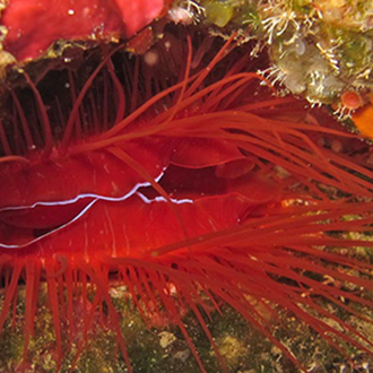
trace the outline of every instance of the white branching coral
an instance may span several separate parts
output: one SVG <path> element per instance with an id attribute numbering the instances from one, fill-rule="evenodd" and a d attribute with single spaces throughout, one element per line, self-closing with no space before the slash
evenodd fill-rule
<path id="1" fill-rule="evenodd" d="M 371 92 L 373 88 L 373 41 L 371 35 L 373 28 L 373 0 L 262 0 L 257 7 L 262 26 L 262 35 L 258 36 L 266 42 L 271 60 L 271 68 L 263 72 L 266 77 L 274 83 L 282 85 L 291 93 L 304 96 L 311 104 L 333 104 L 337 117 L 342 120 L 350 116 L 356 108 L 349 106 L 342 98 L 345 92 L 354 92 L 358 95 L 362 92 Z"/>
<path id="2" fill-rule="evenodd" d="M 262 15 L 262 22 L 263 28 L 267 36 L 268 44 L 271 45 L 276 38 L 283 36 L 288 29 L 292 27 L 292 31 L 295 35 L 299 31 L 300 25 L 297 19 L 297 15 L 295 11 L 285 2 L 280 0 L 270 0 L 264 5 L 266 6 L 259 7 L 259 10 Z"/>
<path id="3" fill-rule="evenodd" d="M 203 16 L 205 15 L 205 11 L 204 7 L 200 5 L 196 2 L 192 0 L 182 0 L 177 2 L 169 9 L 168 14 L 169 18 L 176 24 L 182 24 L 186 26 L 194 23 L 198 23 Z"/>
<path id="4" fill-rule="evenodd" d="M 266 46 L 270 59 L 270 67 L 260 73 L 283 90 L 304 97 L 312 104 L 332 104 L 339 119 L 345 119 L 355 110 L 342 99 L 344 93 L 353 92 L 364 97 L 373 90 L 373 0 L 183 0 L 176 2 L 177 7 L 170 10 L 174 22 L 191 23 L 203 18 L 211 27 L 210 33 L 229 37 L 234 31 L 241 42 L 256 39 L 257 43 L 253 50 L 253 57 Z"/>

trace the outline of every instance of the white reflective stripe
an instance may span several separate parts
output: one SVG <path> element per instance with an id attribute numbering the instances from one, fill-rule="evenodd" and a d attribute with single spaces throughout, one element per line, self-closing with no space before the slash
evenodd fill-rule
<path id="1" fill-rule="evenodd" d="M 81 199 L 88 198 L 93 198 L 93 200 L 77 215 L 69 221 L 53 230 L 30 241 L 26 243 L 16 245 L 0 243 L 0 248 L 9 249 L 17 249 L 24 248 L 41 240 L 69 226 L 76 221 L 86 213 L 96 202 L 101 201 L 118 202 L 123 201 L 127 199 L 133 195 L 142 187 L 147 187 L 152 185 L 148 182 L 143 183 L 139 183 L 126 194 L 120 197 L 110 197 L 88 193 L 79 195 L 73 199 L 64 201 L 48 202 L 37 202 L 32 205 L 28 206 L 21 206 L 4 208 L 0 210 L 0 212 L 5 211 L 13 211 L 25 209 L 30 209 L 35 208 L 38 206 L 63 206 L 75 203 L 76 202 Z M 156 183 L 161 179 L 164 174 L 163 170 L 162 172 L 155 180 Z"/>
<path id="2" fill-rule="evenodd" d="M 152 199 L 147 198 L 146 196 L 139 192 L 136 193 L 143 201 L 144 202 L 148 204 L 155 202 L 168 202 L 168 200 L 162 196 L 158 196 Z M 170 198 L 169 200 L 173 203 L 177 204 L 194 203 L 194 201 L 190 199 L 179 199 L 181 200 Z"/>
<path id="3" fill-rule="evenodd" d="M 103 195 L 88 193 L 84 194 L 80 194 L 72 199 L 68 200 L 56 201 L 38 201 L 31 205 L 27 205 L 10 207 L 5 207 L 0 209 L 0 213 L 4 211 L 14 211 L 26 209 L 31 209 L 35 208 L 39 206 L 62 206 L 66 205 L 73 204 L 82 199 L 88 198 L 92 198 L 96 200 L 114 201 L 121 201 L 126 199 L 135 193 L 139 189 L 142 187 L 146 187 L 151 186 L 152 183 L 146 182 L 144 183 L 139 183 L 134 186 L 128 193 L 123 196 L 117 197 L 111 197 Z M 164 170 L 159 176 L 154 179 L 155 182 L 157 182 L 164 176 Z"/>

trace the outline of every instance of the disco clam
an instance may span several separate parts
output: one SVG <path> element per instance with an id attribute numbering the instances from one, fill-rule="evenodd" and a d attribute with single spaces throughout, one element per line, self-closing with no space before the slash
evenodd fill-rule
<path id="1" fill-rule="evenodd" d="M 161 318 L 179 329 L 202 372 L 206 372 L 205 365 L 183 319 L 186 308 L 194 315 L 224 370 L 225 364 L 206 319 L 227 303 L 278 348 L 297 370 L 307 371 L 303 361 L 275 334 L 267 315 L 278 321 L 285 312 L 304 322 L 349 361 L 353 360 L 351 350 L 373 355 L 373 344 L 368 330 L 361 330 L 352 320 L 361 320 L 370 325 L 373 287 L 372 265 L 354 257 L 355 247 L 368 248 L 372 246 L 368 238 L 373 220 L 372 184 L 373 176 L 369 155 L 370 147 L 355 135 L 347 133 L 322 110 L 312 110 L 301 100 L 290 97 L 278 97 L 269 83 L 255 72 L 265 59 L 252 60 L 249 45 L 244 48 L 235 47 L 234 37 L 223 43 L 220 39 L 171 25 L 165 28 L 163 37 L 143 56 L 130 56 L 120 48 L 101 48 L 101 55 L 88 56 L 84 69 L 51 71 L 38 84 L 25 72 L 23 87 L 10 90 L 6 104 L 10 109 L 0 125 L 0 272 L 3 295 L 0 316 L 0 331 L 17 318 L 17 296 L 19 287 L 25 286 L 23 370 L 30 364 L 28 353 L 34 334 L 34 321 L 38 311 L 38 295 L 43 284 L 47 285 L 55 342 L 56 371 L 73 371 L 99 315 L 116 335 L 116 340 L 129 372 L 133 371 L 120 315 L 110 294 L 112 287 L 124 285 L 134 307 L 149 325 L 152 318 Z M 74 349 L 75 359 L 66 365 L 63 358 Z"/>

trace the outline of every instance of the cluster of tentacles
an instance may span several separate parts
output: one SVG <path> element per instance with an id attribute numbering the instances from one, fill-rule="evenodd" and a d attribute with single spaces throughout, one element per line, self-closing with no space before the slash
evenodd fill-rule
<path id="1" fill-rule="evenodd" d="M 131 372 L 131 357 L 127 355 L 126 336 L 121 333 L 120 318 L 108 292 L 113 283 L 125 285 L 135 306 L 146 321 L 154 315 L 162 315 L 179 327 L 202 371 L 204 366 L 183 322 L 181 309 L 193 311 L 219 357 L 219 352 L 204 318 L 226 302 L 274 344 L 300 369 L 307 370 L 293 353 L 274 336 L 264 310 L 275 320 L 284 309 L 306 323 L 349 359 L 344 345 L 373 354 L 373 343 L 368 336 L 329 310 L 328 303 L 368 323 L 373 321 L 363 314 L 364 307 L 372 307 L 373 266 L 354 258 L 355 247 L 371 247 L 366 237 L 373 222 L 373 172 L 369 165 L 369 146 L 337 126 L 325 113 L 307 108 L 304 102 L 290 97 L 277 97 L 267 82 L 254 71 L 258 62 L 251 60 L 250 51 L 234 47 L 234 42 L 200 41 L 174 29 L 150 51 L 155 63 L 141 57 L 129 59 L 122 51 L 104 51 L 102 60 L 84 83 L 69 70 L 54 72 L 37 85 L 27 74 L 24 91 L 13 91 L 8 99 L 11 109 L 0 127 L 0 274 L 3 292 L 0 314 L 0 332 L 13 317 L 20 281 L 26 290 L 24 359 L 33 333 L 40 284 L 46 282 L 53 319 L 58 365 L 73 342 L 79 346 L 77 360 L 86 340 L 76 332 L 76 313 L 74 295 L 78 288 L 94 289 L 94 297 L 86 300 L 90 307 L 85 311 L 84 334 L 88 333 L 103 302 L 108 306 L 108 323 L 117 333 L 118 344 Z M 67 99 L 51 97 L 47 85 L 54 77 L 53 84 L 68 92 Z M 325 277 L 343 285 L 334 287 Z M 349 238 L 349 232 L 357 232 L 355 240 Z M 349 291 L 348 283 L 360 290 Z M 68 343 L 61 336 L 68 334 Z"/>

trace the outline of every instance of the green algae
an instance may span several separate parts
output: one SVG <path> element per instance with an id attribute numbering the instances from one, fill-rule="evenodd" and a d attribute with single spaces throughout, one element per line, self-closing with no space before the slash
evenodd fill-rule
<path id="1" fill-rule="evenodd" d="M 118 287 L 112 300 L 121 318 L 121 331 L 126 340 L 127 348 L 134 373 L 195 373 L 201 371 L 181 331 L 169 320 L 158 320 L 155 326 L 149 326 L 129 301 L 124 287 Z M 220 314 L 215 311 L 204 317 L 229 373 L 284 372 L 298 372 L 297 368 L 286 358 L 278 347 L 273 345 L 231 308 L 223 305 Z M 279 341 L 294 352 L 298 359 L 318 372 L 338 372 L 348 364 L 345 357 L 341 355 L 305 323 L 300 321 L 287 311 L 278 309 L 275 305 L 270 305 L 276 318 L 268 314 L 268 328 Z M 92 373 L 96 372 L 121 373 L 128 371 L 125 362 L 117 346 L 116 333 L 98 320 L 102 316 L 98 315 L 94 330 L 89 332 L 83 346 L 82 352 L 72 373 Z M 47 290 L 43 285 L 39 300 L 38 311 L 35 322 L 35 333 L 30 342 L 26 372 L 51 373 L 56 371 L 57 361 L 52 315 L 47 304 Z M 0 372 L 11 372 L 23 363 L 24 336 L 22 330 L 25 316 L 19 310 L 24 310 L 25 292 L 21 287 L 19 293 L 19 304 L 15 323 L 8 319 L 0 339 Z M 183 317 L 184 324 L 207 372 L 224 373 L 214 349 L 195 316 L 191 311 Z M 314 301 L 327 308 L 341 320 L 349 322 L 358 329 L 363 328 L 373 337 L 373 325 L 358 319 L 338 306 L 320 298 Z M 360 366 L 373 363 L 372 359 L 341 341 L 353 361 Z M 62 373 L 68 372 L 74 360 L 78 345 L 75 341 L 70 351 L 65 340 L 63 346 L 66 356 L 62 364 Z M 373 311 L 357 305 L 355 309 L 373 319 Z M 335 323 L 334 320 L 323 318 L 312 309 L 304 306 L 308 312 L 328 323 Z"/>

